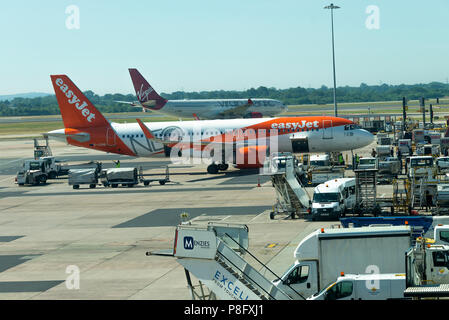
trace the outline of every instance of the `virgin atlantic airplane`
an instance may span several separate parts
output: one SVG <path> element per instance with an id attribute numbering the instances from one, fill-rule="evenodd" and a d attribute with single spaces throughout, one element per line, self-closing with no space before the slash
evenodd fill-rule
<path id="1" fill-rule="evenodd" d="M 287 117 L 263 118 L 160 122 L 144 123 L 138 119 L 136 123 L 112 123 L 105 118 L 66 75 L 51 75 L 51 80 L 53 85 L 65 128 L 48 132 L 49 136 L 63 139 L 71 145 L 112 153 L 140 157 L 149 157 L 164 153 L 173 157 L 184 158 L 187 154 L 195 159 L 204 159 L 208 162 L 207 172 L 216 173 L 220 170 L 226 170 L 230 163 L 241 169 L 262 167 L 266 156 L 273 152 L 291 152 L 296 153 L 348 151 L 364 147 L 373 141 L 373 135 L 348 119 L 326 116 Z"/>
<path id="2" fill-rule="evenodd" d="M 128 104 L 137 107 L 142 107 L 144 111 L 148 109 L 155 112 L 177 117 L 192 117 L 200 119 L 217 119 L 240 118 L 259 118 L 265 116 L 273 116 L 281 113 L 287 111 L 287 107 L 282 102 L 272 99 L 255 98 L 243 99 L 199 99 L 169 100 L 165 99 L 158 94 L 136 68 L 130 68 L 129 71 L 134 87 L 138 101 L 134 102 L 118 101 L 117 102 Z"/>

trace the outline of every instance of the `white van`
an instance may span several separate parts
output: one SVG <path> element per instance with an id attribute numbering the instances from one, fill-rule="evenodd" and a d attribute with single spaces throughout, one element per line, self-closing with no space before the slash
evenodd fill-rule
<path id="1" fill-rule="evenodd" d="M 339 219 L 338 218 L 354 208 L 356 200 L 355 185 L 355 178 L 337 178 L 339 179 L 330 180 L 317 186 L 314 191 L 311 213 L 312 220 L 319 218 Z"/>
<path id="2" fill-rule="evenodd" d="M 338 278 L 336 282 L 328 286 L 320 292 L 312 296 L 307 300 L 377 300 L 400 299 L 404 299 L 404 292 L 406 288 L 406 280 L 405 274 L 375 274 L 353 275 L 348 274 Z"/>

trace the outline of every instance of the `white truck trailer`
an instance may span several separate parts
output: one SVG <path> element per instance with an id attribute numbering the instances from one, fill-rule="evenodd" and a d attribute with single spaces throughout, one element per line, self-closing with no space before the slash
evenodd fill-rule
<path id="1" fill-rule="evenodd" d="M 337 279 L 342 272 L 350 274 L 365 274 L 370 267 L 376 266 L 380 273 L 392 273 L 405 272 L 405 253 L 411 246 L 411 229 L 407 226 L 373 227 L 351 228 L 323 229 L 317 230 L 309 235 L 300 242 L 294 253 L 296 261 L 279 280 L 275 282 L 276 286 L 290 295 L 296 298 L 295 294 L 298 293 L 302 296 L 309 297 L 327 287 Z"/>

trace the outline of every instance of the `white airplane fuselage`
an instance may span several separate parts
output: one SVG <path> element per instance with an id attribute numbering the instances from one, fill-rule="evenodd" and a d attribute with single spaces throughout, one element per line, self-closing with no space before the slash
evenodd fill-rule
<path id="1" fill-rule="evenodd" d="M 238 114 L 232 115 L 232 109 L 238 108 L 247 104 L 249 100 L 245 99 L 210 99 L 190 100 L 168 100 L 164 106 L 161 109 L 152 111 L 176 117 L 191 118 L 195 115 L 202 119 L 212 119 L 229 118 L 233 116 L 235 118 Z M 287 110 L 287 107 L 280 101 L 272 99 L 251 99 L 253 105 L 249 105 L 245 110 L 244 113 L 239 116 L 240 119 L 245 115 L 253 113 L 260 114 L 266 117 L 269 117 L 277 115 Z"/>

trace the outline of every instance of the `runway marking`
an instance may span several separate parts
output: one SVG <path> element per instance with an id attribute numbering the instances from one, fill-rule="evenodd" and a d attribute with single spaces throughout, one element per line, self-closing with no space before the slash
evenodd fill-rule
<path id="1" fill-rule="evenodd" d="M 7 181 L 5 180 L 10 180 L 10 179 L 14 181 L 14 177 L 10 177 L 0 180 L 0 182 Z"/>
<path id="2" fill-rule="evenodd" d="M 248 222 L 249 223 L 250 223 L 254 220 L 258 218 L 260 215 L 264 214 L 264 212 L 261 213 L 257 215 Z"/>

